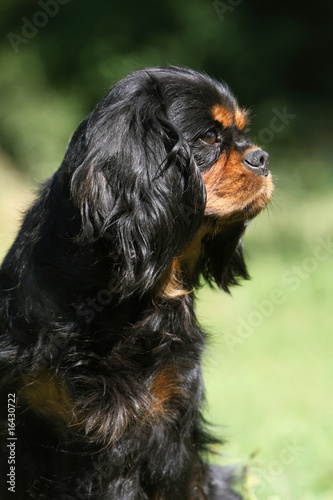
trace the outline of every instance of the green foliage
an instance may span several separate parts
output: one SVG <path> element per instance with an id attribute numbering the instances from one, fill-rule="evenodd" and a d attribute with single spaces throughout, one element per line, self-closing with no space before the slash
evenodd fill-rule
<path id="1" fill-rule="evenodd" d="M 258 143 L 270 149 L 285 146 L 300 149 L 304 147 L 303 137 L 311 134 L 311 145 L 325 132 L 323 114 L 332 86 L 332 75 L 326 62 L 330 56 L 329 38 L 331 17 L 328 2 L 318 2 L 315 9 L 303 3 L 282 1 L 272 5 L 262 0 L 251 3 L 242 1 L 170 0 L 158 3 L 151 0 L 142 3 L 132 0 L 126 2 L 57 0 L 4 0 L 0 6 L 2 28 L 0 70 L 0 144 L 19 167 L 39 177 L 45 177 L 59 164 L 70 136 L 79 122 L 92 108 L 113 82 L 139 67 L 170 64 L 186 65 L 206 72 L 229 83 L 243 105 L 254 107 L 254 118 L 251 132 Z M 278 132 L 274 132 L 274 110 L 282 111 L 284 107 L 296 117 L 284 127 L 278 126 Z"/>

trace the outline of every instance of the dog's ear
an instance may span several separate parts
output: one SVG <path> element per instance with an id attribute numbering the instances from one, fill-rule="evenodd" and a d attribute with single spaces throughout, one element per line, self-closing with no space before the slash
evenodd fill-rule
<path id="1" fill-rule="evenodd" d="M 81 231 L 79 237 L 80 242 L 85 245 L 100 240 L 104 241 L 118 274 L 123 299 L 138 290 L 142 294 L 151 289 L 173 259 L 193 237 L 200 225 L 204 211 L 206 194 L 202 177 L 192 155 L 191 150 L 180 131 L 169 119 L 158 84 L 152 77 L 146 74 L 140 83 L 128 81 L 113 88 L 77 130 L 68 148 L 62 167 L 70 181 L 70 196 L 81 213 Z"/>
<path id="2" fill-rule="evenodd" d="M 245 226 L 231 228 L 204 241 L 202 255 L 200 261 L 202 265 L 200 270 L 206 280 L 210 285 L 217 284 L 217 286 L 228 293 L 231 285 L 237 285 L 240 278 L 249 279 L 249 275 L 246 266 L 244 258 L 242 242 L 240 238 L 245 229 Z"/>

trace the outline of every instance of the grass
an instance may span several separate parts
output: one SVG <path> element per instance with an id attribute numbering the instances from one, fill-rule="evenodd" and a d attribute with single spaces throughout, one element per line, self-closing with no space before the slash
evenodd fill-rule
<path id="1" fill-rule="evenodd" d="M 205 288 L 199 293 L 198 312 L 201 324 L 212 333 L 206 358 L 204 374 L 207 392 L 207 419 L 221 426 L 221 433 L 229 441 L 220 451 L 225 455 L 219 459 L 220 463 L 236 463 L 249 465 L 245 489 L 248 500 L 327 500 L 333 498 L 333 463 L 331 447 L 333 440 L 333 400 L 332 396 L 333 364 L 332 360 L 333 346 L 331 303 L 333 292 L 333 246 L 329 247 L 333 224 L 332 195 L 323 188 L 319 191 L 291 191 L 286 177 L 282 174 L 280 184 L 285 185 L 284 194 L 268 215 L 264 213 L 252 223 L 244 240 L 252 280 L 233 290 L 233 297 Z"/>
<path id="2" fill-rule="evenodd" d="M 247 500 L 328 500 L 333 498 L 333 459 L 331 450 L 333 439 L 332 357 L 333 347 L 331 300 L 333 293 L 333 267 L 332 250 L 322 245 L 332 234 L 333 223 L 332 196 L 329 190 L 329 168 L 321 167 L 322 177 L 316 175 L 315 186 L 311 182 L 310 161 L 300 159 L 291 172 L 280 165 L 279 190 L 270 209 L 253 221 L 244 239 L 248 265 L 253 279 L 234 289 L 232 297 L 217 291 L 205 288 L 200 291 L 197 308 L 201 324 L 211 335 L 205 359 L 204 374 L 207 392 L 206 418 L 220 427 L 216 431 L 230 441 L 220 450 L 224 455 L 217 460 L 221 463 L 237 463 L 248 468 L 244 488 Z M 29 185 L 10 168 L 3 168 L 1 172 L 0 197 L 0 258 L 4 255 L 15 234 L 20 214 L 31 198 Z"/>

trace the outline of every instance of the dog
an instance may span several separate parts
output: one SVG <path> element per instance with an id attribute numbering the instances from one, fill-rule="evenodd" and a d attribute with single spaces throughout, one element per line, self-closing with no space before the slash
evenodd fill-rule
<path id="1" fill-rule="evenodd" d="M 201 363 L 207 336 L 199 326 L 194 309 L 194 292 L 204 281 L 229 293 L 229 287 L 249 277 L 243 254 L 241 238 L 249 222 L 264 209 L 272 196 L 273 186 L 268 154 L 245 137 L 249 114 L 241 108 L 227 86 L 191 69 L 169 66 L 135 71 L 114 86 L 75 130 L 59 170 L 42 185 L 38 197 L 25 216 L 17 238 L 5 258 L 0 271 L 2 460 L 1 499 L 14 498 L 40 500 L 96 499 L 101 500 L 229 500 L 241 498 L 233 489 L 230 469 L 207 465 L 205 461 L 216 439 L 209 434 L 202 412 L 204 397 Z"/>

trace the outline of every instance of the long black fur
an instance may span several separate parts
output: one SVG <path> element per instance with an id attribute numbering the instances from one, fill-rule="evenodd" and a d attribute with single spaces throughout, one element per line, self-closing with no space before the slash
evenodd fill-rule
<path id="1" fill-rule="evenodd" d="M 37 200 L 27 213 L 17 237 L 3 263 L 0 273 L 0 307 L 1 329 L 0 360 L 2 435 L 1 499 L 63 500 L 67 499 L 130 500 L 153 500 L 236 499 L 240 497 L 229 489 L 230 476 L 221 469 L 206 466 L 202 459 L 214 441 L 205 430 L 201 410 L 203 399 L 201 360 L 206 338 L 198 324 L 193 305 L 193 292 L 171 299 L 163 297 L 159 285 L 174 258 L 189 244 L 203 223 L 206 197 L 202 173 L 216 161 L 216 155 L 202 150 L 196 141 L 209 128 L 211 107 L 216 101 L 232 107 L 235 101 L 227 87 L 191 70 L 170 67 L 136 71 L 114 86 L 80 125 L 71 140 L 60 168 L 42 187 Z M 246 223 L 238 223 L 205 243 L 195 271 L 185 284 L 190 292 L 199 283 L 200 275 L 225 290 L 247 275 L 240 240 Z M 15 495 L 9 491 L 7 394 L 14 394 L 17 401 L 15 427 Z M 164 378 L 170 395 L 161 411 L 150 389 L 159 376 L 159 391 Z M 243 137 L 243 149 L 249 144 Z"/>

